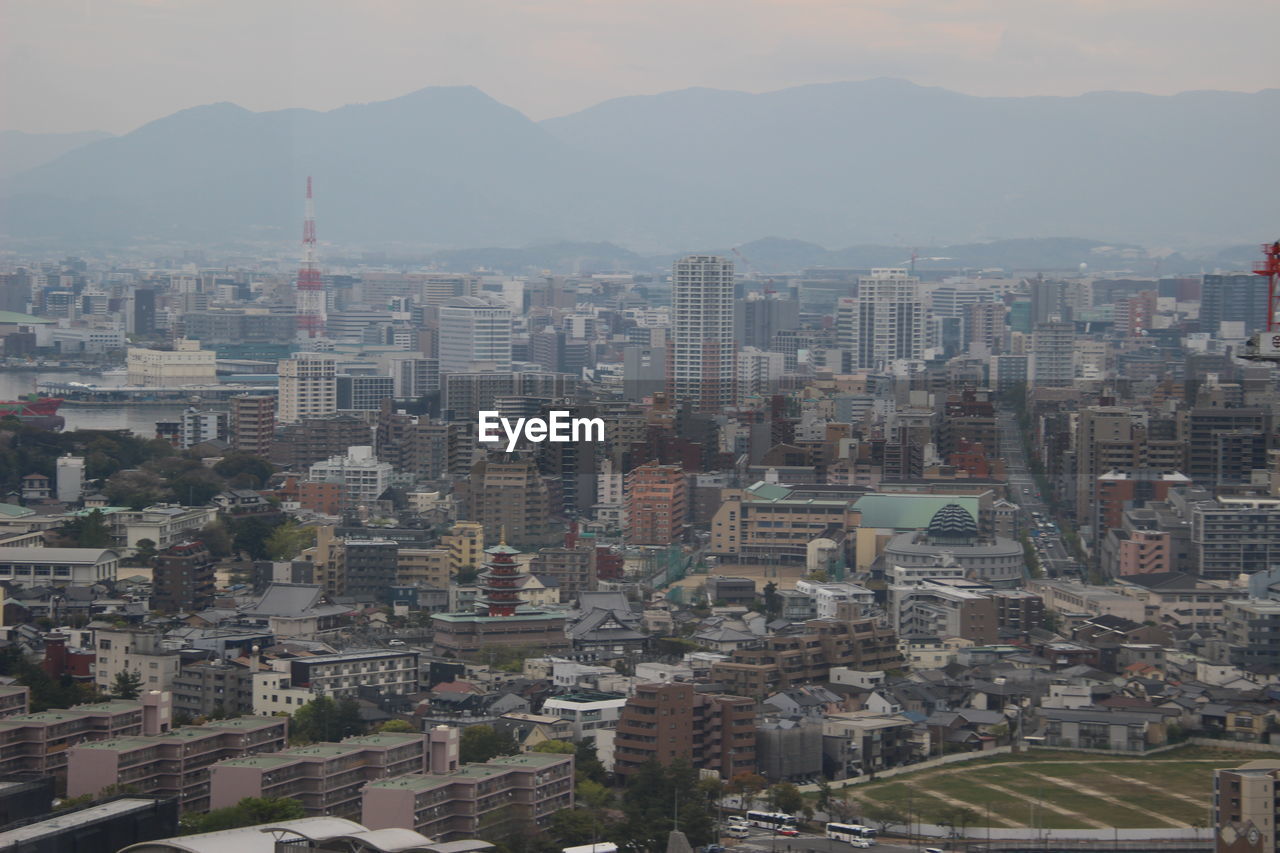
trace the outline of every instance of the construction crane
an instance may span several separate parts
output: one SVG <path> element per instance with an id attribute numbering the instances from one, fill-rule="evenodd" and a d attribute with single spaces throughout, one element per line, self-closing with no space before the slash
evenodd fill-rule
<path id="1" fill-rule="evenodd" d="M 1266 330 L 1255 334 L 1247 341 L 1244 351 L 1239 357 L 1247 360 L 1280 362 L 1280 239 L 1271 244 L 1263 244 L 1262 249 L 1264 260 L 1255 265 L 1254 274 L 1268 277 L 1268 289 Z"/>

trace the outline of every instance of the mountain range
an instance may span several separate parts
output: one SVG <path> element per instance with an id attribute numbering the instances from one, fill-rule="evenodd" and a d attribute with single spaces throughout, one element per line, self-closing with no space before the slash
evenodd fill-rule
<path id="1" fill-rule="evenodd" d="M 122 135 L 83 143 L 15 174 L 0 173 L 1 230 L 11 239 L 84 244 L 126 241 L 288 245 L 300 231 L 301 191 L 307 174 L 315 177 L 320 238 L 334 246 L 430 249 L 605 241 L 651 254 L 736 245 L 766 235 L 836 246 L 978 244 L 996 239 L 1068 236 L 1175 248 L 1272 240 L 1280 223 L 1280 166 L 1272 150 L 1280 128 L 1280 89 L 1252 93 L 1190 92 L 1172 96 L 1103 92 L 1071 97 L 976 97 L 891 79 L 796 87 L 762 94 L 702 89 L 614 99 L 572 115 L 536 122 L 471 87 L 432 87 L 394 99 L 321 112 L 297 109 L 255 113 L 226 102 L 183 110 Z"/>

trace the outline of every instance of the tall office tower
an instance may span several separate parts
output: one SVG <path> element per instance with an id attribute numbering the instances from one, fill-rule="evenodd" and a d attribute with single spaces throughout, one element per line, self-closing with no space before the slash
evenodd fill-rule
<path id="1" fill-rule="evenodd" d="M 446 301 L 439 309 L 439 356 L 441 373 L 509 370 L 512 362 L 512 317 L 509 307 L 478 297 L 458 297 Z"/>
<path id="2" fill-rule="evenodd" d="M 325 333 L 326 317 L 326 300 L 323 281 L 316 257 L 316 238 L 314 205 L 312 193 L 312 180 L 310 175 L 307 180 L 303 238 L 303 257 L 297 277 L 295 302 L 298 318 L 298 338 L 305 339 L 323 337 Z"/>
<path id="3" fill-rule="evenodd" d="M 989 354 L 996 355 L 1004 352 L 1007 307 L 1001 302 L 984 303 L 968 305 L 965 309 L 963 336 L 966 348 L 972 353 L 975 347 L 985 347 Z"/>
<path id="4" fill-rule="evenodd" d="M 1201 292 L 1199 329 L 1215 337 L 1219 335 L 1221 322 L 1244 322 L 1246 334 L 1252 334 L 1265 326 L 1267 312 L 1268 278 L 1248 273 L 1232 274 L 1204 274 Z"/>
<path id="5" fill-rule="evenodd" d="M 297 357 L 279 362 L 279 420 L 283 423 L 292 423 L 308 418 L 319 417 L 335 413 L 337 409 L 337 365 L 333 357 L 316 354 L 301 353 Z"/>
<path id="6" fill-rule="evenodd" d="M 229 430 L 232 449 L 256 455 L 265 458 L 269 455 L 275 426 L 277 401 L 275 396 L 243 394 L 231 398 L 230 421 Z"/>
<path id="7" fill-rule="evenodd" d="M 1051 321 L 1054 316 L 1064 320 L 1071 320 L 1072 316 L 1067 283 L 1062 281 L 1046 281 L 1042 277 L 1030 280 L 1030 321 L 1032 325 Z"/>
<path id="8" fill-rule="evenodd" d="M 922 358 L 926 343 L 924 303 L 919 294 L 919 279 L 908 275 L 904 269 L 873 269 L 870 276 L 860 278 L 858 297 L 840 299 L 837 306 L 837 329 L 839 344 L 848 354 L 845 367 L 852 370 L 876 369 L 893 360 Z"/>
<path id="9" fill-rule="evenodd" d="M 1195 408 L 1187 416 L 1188 475 L 1200 486 L 1209 489 L 1222 485 L 1248 483 L 1253 471 L 1267 468 L 1268 451 L 1272 444 L 1272 416 L 1266 408 Z"/>
<path id="10" fill-rule="evenodd" d="M 1031 371 L 1030 382 L 1034 385 L 1044 387 L 1070 387 L 1074 380 L 1073 350 L 1075 338 L 1075 325 L 1070 322 L 1051 321 L 1036 324 L 1032 334 Z"/>
<path id="11" fill-rule="evenodd" d="M 689 404 L 697 411 L 715 413 L 734 403 L 735 393 L 733 263 L 720 257 L 696 255 L 677 261 L 673 267 L 673 327 L 668 362 L 668 388 L 672 401 Z"/>
<path id="12" fill-rule="evenodd" d="M 562 541 L 562 527 L 552 521 L 552 502 L 548 484 L 532 459 L 510 459 L 504 454 L 495 454 L 490 458 L 476 463 L 471 470 L 470 477 L 460 485 L 461 504 L 465 519 L 483 524 L 486 544 L 496 544 L 505 530 L 506 541 L 517 543 L 524 547 L 541 547 L 554 546 Z"/>
<path id="13" fill-rule="evenodd" d="M 1138 435 L 1142 432 L 1140 415 L 1125 407 L 1095 406 L 1082 409 L 1078 415 L 1074 450 L 1076 482 L 1075 487 L 1076 508 L 1075 513 L 1077 525 L 1093 527 L 1097 502 L 1097 483 L 1100 476 L 1110 471 L 1125 473 L 1139 470 L 1142 466 Z"/>
<path id="14" fill-rule="evenodd" d="M 735 304 L 735 338 L 739 347 L 754 347 L 767 351 L 777 332 L 794 330 L 799 327 L 799 304 L 796 300 L 777 298 L 775 294 L 752 292 Z"/>

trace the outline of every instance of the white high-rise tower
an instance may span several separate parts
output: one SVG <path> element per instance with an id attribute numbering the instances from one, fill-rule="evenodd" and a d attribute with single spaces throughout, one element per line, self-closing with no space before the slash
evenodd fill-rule
<path id="1" fill-rule="evenodd" d="M 858 297 L 840 299 L 837 312 L 837 328 L 841 348 L 849 353 L 848 368 L 856 370 L 877 369 L 891 361 L 922 359 L 926 343 L 924 303 L 919 292 L 919 279 L 909 275 L 905 269 L 873 269 L 870 276 L 860 277 Z"/>
<path id="2" fill-rule="evenodd" d="M 716 412 L 735 403 L 734 280 L 734 263 L 720 257 L 696 255 L 678 260 L 673 266 L 672 333 L 667 367 L 669 394 L 674 402 L 690 404 L 696 412 Z"/>

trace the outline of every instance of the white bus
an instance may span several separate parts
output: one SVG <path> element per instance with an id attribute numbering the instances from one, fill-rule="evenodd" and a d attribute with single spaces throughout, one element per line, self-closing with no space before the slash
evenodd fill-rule
<path id="1" fill-rule="evenodd" d="M 857 841 L 874 841 L 877 834 L 876 830 L 863 825 L 851 824 L 827 823 L 826 828 L 826 834 L 829 839 L 853 843 Z"/>
<path id="2" fill-rule="evenodd" d="M 607 842 L 601 842 L 599 843 L 563 848 L 561 853 L 618 853 L 618 848 L 616 844 Z"/>
<path id="3" fill-rule="evenodd" d="M 795 829 L 797 825 L 797 820 L 794 816 L 783 813 L 773 813 L 761 811 L 747 811 L 746 816 L 747 822 L 756 827 L 779 830 L 788 829 Z"/>

